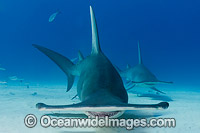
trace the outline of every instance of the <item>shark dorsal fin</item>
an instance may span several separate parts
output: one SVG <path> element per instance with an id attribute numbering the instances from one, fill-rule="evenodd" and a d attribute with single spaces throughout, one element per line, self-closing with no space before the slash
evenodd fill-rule
<path id="1" fill-rule="evenodd" d="M 83 60 L 84 58 L 82 53 L 80 52 L 82 51 L 78 51 L 78 56 L 79 62 Z"/>
<path id="2" fill-rule="evenodd" d="M 100 52 L 101 52 L 101 48 L 100 47 L 98 33 L 96 21 L 94 13 L 92 8 L 90 5 L 90 12 L 91 20 L 92 34 L 92 50 L 91 54 L 96 54 Z"/>
<path id="3" fill-rule="evenodd" d="M 127 65 L 127 69 L 129 69 L 131 67 L 128 63 Z"/>
<path id="4" fill-rule="evenodd" d="M 139 64 L 143 64 L 142 59 L 140 46 L 140 42 L 138 40 L 138 52 Z"/>

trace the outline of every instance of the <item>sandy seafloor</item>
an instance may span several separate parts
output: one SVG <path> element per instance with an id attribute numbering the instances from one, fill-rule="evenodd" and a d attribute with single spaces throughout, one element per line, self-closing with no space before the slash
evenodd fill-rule
<path id="1" fill-rule="evenodd" d="M 124 128 L 64 128 L 51 128 L 53 127 L 43 128 L 39 123 L 33 128 L 27 128 L 24 123 L 24 119 L 27 114 L 32 114 L 36 115 L 38 119 L 46 113 L 52 113 L 50 112 L 38 111 L 34 105 L 39 102 L 43 102 L 47 104 L 69 104 L 79 102 L 79 99 L 70 100 L 76 93 L 76 87 L 72 88 L 67 94 L 66 91 L 66 86 L 52 86 L 48 87 L 42 86 L 30 86 L 30 88 L 26 88 L 25 86 L 8 86 L 2 85 L 0 88 L 0 133 L 46 133 L 59 133 L 82 132 L 119 132 L 154 133 L 193 133 L 198 133 L 200 130 L 200 88 L 190 87 L 192 88 L 176 87 L 176 89 L 173 85 L 166 88 L 166 86 L 162 87 L 159 87 L 159 89 L 164 91 L 168 94 L 157 97 L 154 92 L 148 92 L 148 89 L 143 88 L 142 93 L 140 91 L 136 92 L 138 94 L 129 93 L 129 103 L 157 103 L 161 101 L 169 101 L 170 105 L 167 110 L 158 110 L 154 111 L 150 110 L 142 111 L 129 111 L 126 116 L 130 118 L 169 118 L 176 118 L 176 127 L 174 128 L 135 128 L 132 130 L 128 131 Z M 142 96 L 148 96 L 146 97 L 140 97 Z"/>

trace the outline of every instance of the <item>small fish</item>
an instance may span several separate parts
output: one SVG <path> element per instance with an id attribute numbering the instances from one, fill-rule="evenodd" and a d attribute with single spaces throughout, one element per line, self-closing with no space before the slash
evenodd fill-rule
<path id="1" fill-rule="evenodd" d="M 3 68 L 0 68 L 0 70 L 5 71 L 7 69 Z"/>
<path id="2" fill-rule="evenodd" d="M 0 66 L 0 70 L 5 71 L 6 69 L 2 67 L 1 68 Z M 1 66 L 1 63 L 0 65 Z"/>
<path id="3" fill-rule="evenodd" d="M 17 80 L 18 79 L 17 76 L 12 76 L 8 78 L 11 80 Z"/>
<path id="4" fill-rule="evenodd" d="M 54 20 L 57 15 L 58 14 L 62 12 L 58 11 L 54 13 L 49 17 L 49 22 L 55 21 Z"/>
<path id="5" fill-rule="evenodd" d="M 0 84 L 7 84 L 7 82 L 5 81 L 0 81 Z"/>
<path id="6" fill-rule="evenodd" d="M 10 77 L 9 78 L 9 79 L 15 81 L 19 81 L 21 82 L 25 79 L 20 79 L 16 76 L 12 76 Z"/>

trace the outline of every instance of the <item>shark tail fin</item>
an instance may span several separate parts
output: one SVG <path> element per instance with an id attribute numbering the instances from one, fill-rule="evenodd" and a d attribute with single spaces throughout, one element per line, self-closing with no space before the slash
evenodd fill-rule
<path id="1" fill-rule="evenodd" d="M 79 62 L 83 60 L 84 58 L 83 54 L 80 52 L 82 51 L 78 51 L 78 56 Z"/>
<path id="2" fill-rule="evenodd" d="M 95 16 L 92 8 L 90 5 L 90 12 L 91 20 L 92 34 L 92 50 L 91 54 L 97 54 L 101 52 L 101 50 L 99 40 L 98 32 Z"/>
<path id="3" fill-rule="evenodd" d="M 69 59 L 58 53 L 44 47 L 34 44 L 32 45 L 47 56 L 58 65 L 67 76 L 68 78 L 68 82 L 67 93 L 72 87 L 74 82 L 75 76 L 73 75 L 74 65 Z"/>
<path id="4" fill-rule="evenodd" d="M 140 42 L 138 40 L 138 52 L 139 64 L 140 64 L 144 63 L 142 61 L 141 51 L 140 46 Z"/>

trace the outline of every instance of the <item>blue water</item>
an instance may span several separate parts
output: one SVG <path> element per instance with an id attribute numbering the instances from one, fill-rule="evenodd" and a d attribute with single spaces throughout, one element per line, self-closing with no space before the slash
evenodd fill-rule
<path id="1" fill-rule="evenodd" d="M 0 7 L 0 61 L 1 67 L 6 68 L 6 71 L 0 71 L 0 80 L 8 80 L 9 76 L 16 75 L 23 78 L 28 82 L 32 83 L 49 84 L 66 84 L 66 76 L 54 63 L 41 53 L 31 46 L 33 43 L 47 47 L 60 53 L 71 59 L 77 57 L 78 50 L 81 50 L 85 56 L 89 55 L 91 50 L 91 32 L 89 10 L 89 6 L 92 5 L 96 16 L 98 27 L 101 46 L 104 53 L 113 63 L 122 69 L 125 69 L 127 63 L 133 66 L 138 63 L 137 48 L 137 41 L 140 40 L 144 65 L 145 64 L 160 80 L 173 81 L 175 86 L 195 86 L 199 87 L 200 61 L 200 16 L 200 1 L 196 0 L 191 1 L 183 0 L 166 0 L 156 0 L 152 1 L 146 0 L 134 0 L 118 1 L 114 0 L 110 1 L 104 0 L 99 1 L 79 0 L 18 0 L 0 0 Z M 49 16 L 58 10 L 62 13 L 58 14 L 53 22 L 48 22 Z"/>

